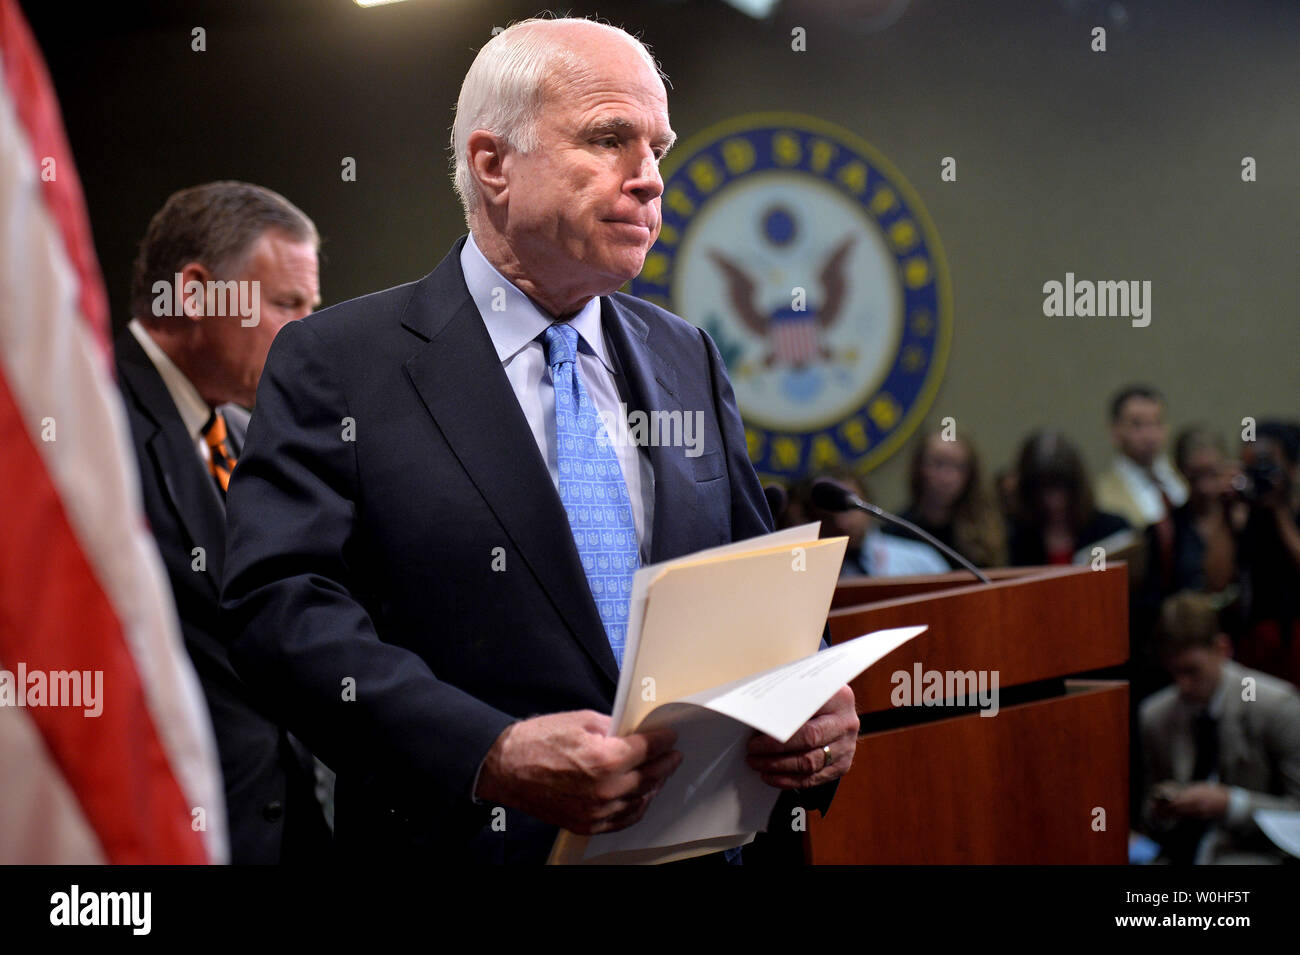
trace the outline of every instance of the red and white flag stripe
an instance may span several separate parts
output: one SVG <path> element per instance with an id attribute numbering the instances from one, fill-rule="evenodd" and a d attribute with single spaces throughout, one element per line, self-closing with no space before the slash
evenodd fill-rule
<path id="1" fill-rule="evenodd" d="M 820 357 L 820 344 L 817 325 L 815 318 L 784 318 L 774 321 L 772 328 L 772 336 L 775 355 L 785 364 L 801 365 L 815 362 Z"/>
<path id="2" fill-rule="evenodd" d="M 0 706 L 0 863 L 195 863 L 228 861 L 225 811 L 216 747 L 202 691 L 182 644 L 164 569 L 145 524 L 126 420 L 112 376 L 107 307 L 80 187 L 43 60 L 14 0 L 0 2 L 0 670 L 103 671 L 103 707 L 97 718 L 74 706 Z"/>

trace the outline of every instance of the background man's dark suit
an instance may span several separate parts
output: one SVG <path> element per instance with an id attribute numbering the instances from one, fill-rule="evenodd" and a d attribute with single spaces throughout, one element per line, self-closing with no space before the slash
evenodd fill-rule
<path id="1" fill-rule="evenodd" d="M 168 573 L 187 649 L 204 688 L 218 744 L 230 820 L 231 860 L 235 863 L 272 863 L 309 859 L 326 851 L 329 835 L 312 791 L 314 783 L 284 732 L 255 705 L 228 660 L 227 637 L 217 609 L 225 548 L 225 506 L 216 484 L 203 463 L 161 376 L 130 330 L 124 330 L 115 342 L 118 379 L 128 412 L 148 520 Z M 243 420 L 238 414 L 227 415 L 229 434 L 237 452 L 243 441 Z M 204 548 L 206 570 L 193 570 L 195 547 Z"/>
<path id="2" fill-rule="evenodd" d="M 236 668 L 337 775 L 335 834 L 341 852 L 475 861 L 543 861 L 556 829 L 511 810 L 505 832 L 481 831 L 491 810 L 470 800 L 479 763 L 512 719 L 585 708 L 610 713 L 619 675 L 556 489 L 463 278 L 459 257 L 464 237 L 425 279 L 325 309 L 282 329 L 271 348 L 245 448 L 229 490 L 230 536 L 223 602 L 239 635 L 231 651 Z M 771 518 L 747 453 L 735 400 L 716 347 L 698 328 L 644 301 L 617 293 L 602 299 L 602 323 L 618 361 L 628 409 L 703 411 L 703 454 L 691 458 L 682 447 L 650 447 L 655 476 L 652 560 L 658 561 L 771 530 Z M 355 679 L 355 701 L 343 698 Z M 828 802 L 832 786 L 814 793 Z"/>

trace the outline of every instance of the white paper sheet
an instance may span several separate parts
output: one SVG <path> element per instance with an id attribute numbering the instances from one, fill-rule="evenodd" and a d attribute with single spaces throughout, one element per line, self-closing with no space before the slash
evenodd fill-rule
<path id="1" fill-rule="evenodd" d="M 928 629 L 923 624 L 874 632 L 777 668 L 658 707 L 636 729 L 641 730 L 669 726 L 679 733 L 675 748 L 683 753 L 684 760 L 649 806 L 641 821 L 626 829 L 589 838 L 583 858 L 597 862 L 602 855 L 709 840 L 712 850 L 746 843 L 765 828 L 780 791 L 766 784 L 746 762 L 748 742 L 755 730 L 786 741 L 831 698 L 837 690 L 898 647 Z M 715 840 L 726 835 L 735 838 L 721 845 Z"/>
<path id="2" fill-rule="evenodd" d="M 1259 809 L 1253 813 L 1254 820 L 1259 827 L 1274 844 L 1292 856 L 1300 858 L 1300 811 L 1272 810 Z"/>

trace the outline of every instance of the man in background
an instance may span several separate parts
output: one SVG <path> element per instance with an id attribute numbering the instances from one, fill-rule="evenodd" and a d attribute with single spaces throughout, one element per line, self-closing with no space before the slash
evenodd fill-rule
<path id="1" fill-rule="evenodd" d="M 1252 814 L 1261 809 L 1300 811 L 1300 694 L 1292 685 L 1229 660 L 1230 640 L 1222 631 L 1213 603 L 1207 595 L 1185 592 L 1169 598 L 1162 607 L 1157 631 L 1161 656 L 1175 683 L 1142 702 L 1139 718 L 1145 764 L 1145 819 L 1151 836 L 1161 843 L 1167 858 L 1174 863 L 1276 863 L 1284 856 L 1257 827 Z"/>
<path id="2" fill-rule="evenodd" d="M 1186 502 L 1188 494 L 1186 483 L 1173 467 L 1165 452 L 1167 437 L 1164 399 L 1155 389 L 1141 385 L 1133 385 L 1123 389 L 1112 399 L 1110 431 L 1112 441 L 1118 453 L 1110 467 L 1099 474 L 1095 483 L 1096 506 L 1101 510 L 1119 514 L 1137 531 L 1167 522 L 1172 545 L 1172 511 Z"/>
<path id="3" fill-rule="evenodd" d="M 169 576 L 186 644 L 204 689 L 220 752 L 233 863 L 306 862 L 325 853 L 330 834 L 316 797 L 312 757 L 261 711 L 233 670 L 226 652 L 232 640 L 217 613 L 225 550 L 225 490 L 241 450 L 246 422 L 271 342 L 282 326 L 309 313 L 319 302 L 316 227 L 300 210 L 272 191 L 243 182 L 215 182 L 175 192 L 150 222 L 135 264 L 131 292 L 132 319 L 115 343 L 118 378 L 128 412 L 147 516 Z"/>

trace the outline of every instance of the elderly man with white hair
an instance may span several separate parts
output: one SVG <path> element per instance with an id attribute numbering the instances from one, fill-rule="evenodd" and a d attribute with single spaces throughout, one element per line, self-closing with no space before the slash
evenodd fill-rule
<path id="1" fill-rule="evenodd" d="M 470 230 L 426 278 L 326 309 L 283 330 L 271 349 L 243 454 L 229 487 L 229 547 L 222 603 L 238 634 L 231 653 L 247 681 L 338 775 L 334 833 L 347 859 L 542 862 L 560 826 L 584 835 L 613 831 L 635 823 L 681 760 L 670 731 L 607 736 L 626 634 L 628 595 L 636 567 L 771 531 L 771 517 L 747 453 L 740 416 L 718 350 L 703 331 L 658 307 L 615 291 L 638 273 L 661 228 L 659 163 L 674 141 L 662 76 L 646 47 L 620 29 L 585 20 L 561 19 L 516 23 L 483 46 L 464 80 L 453 131 L 455 179 Z M 854 754 L 859 723 L 848 686 L 790 740 L 752 739 L 749 763 L 769 785 L 794 792 L 777 805 L 788 833 L 791 801 L 823 809 Z M 603 423 L 635 411 L 700 412 L 703 444 L 643 447 L 610 440 Z"/>

